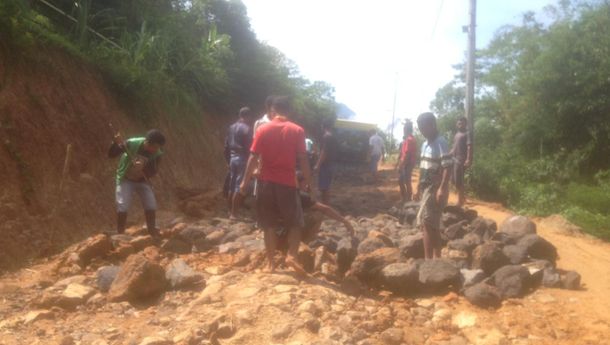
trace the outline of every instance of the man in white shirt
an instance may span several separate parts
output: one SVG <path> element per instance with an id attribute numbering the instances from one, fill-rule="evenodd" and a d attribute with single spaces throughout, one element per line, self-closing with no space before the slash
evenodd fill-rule
<path id="1" fill-rule="evenodd" d="M 370 170 L 374 181 L 378 180 L 377 179 L 377 173 L 379 161 L 383 159 L 385 162 L 385 144 L 383 139 L 379 135 L 376 130 L 371 130 L 371 137 L 369 138 L 370 158 Z"/>

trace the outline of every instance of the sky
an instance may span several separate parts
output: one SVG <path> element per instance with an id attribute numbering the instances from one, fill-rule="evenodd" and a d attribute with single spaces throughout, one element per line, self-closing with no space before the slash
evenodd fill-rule
<path id="1" fill-rule="evenodd" d="M 457 71 L 451 66 L 464 61 L 468 35 L 462 32 L 462 27 L 469 23 L 469 0 L 379 0 L 373 1 L 351 0 L 242 0 L 247 7 L 252 27 L 259 39 L 277 48 L 297 64 L 302 75 L 308 79 L 326 81 L 334 86 L 336 100 L 345 104 L 356 112 L 356 120 L 375 123 L 383 130 L 391 123 L 393 109 L 397 119 L 415 119 L 417 115 L 429 109 L 429 105 L 437 90 L 452 80 Z M 504 25 L 519 24 L 523 13 L 530 11 L 540 12 L 545 6 L 556 2 L 552 0 L 479 0 L 477 6 L 477 48 L 484 48 L 493 37 L 495 32 Z M 394 102 L 395 89 L 397 95 L 395 109 Z M 394 135 L 400 135 L 398 128 Z"/>

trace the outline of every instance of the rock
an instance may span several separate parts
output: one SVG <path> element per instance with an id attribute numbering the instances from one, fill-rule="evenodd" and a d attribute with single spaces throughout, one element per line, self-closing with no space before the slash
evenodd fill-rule
<path id="1" fill-rule="evenodd" d="M 62 293 L 62 307 L 72 308 L 85 303 L 88 299 L 95 294 L 95 290 L 89 286 L 73 283 L 68 285 Z"/>
<path id="2" fill-rule="evenodd" d="M 579 290 L 581 285 L 581 275 L 578 273 L 574 271 L 568 271 L 562 276 L 561 280 L 562 286 L 564 289 L 575 290 Z"/>
<path id="3" fill-rule="evenodd" d="M 374 238 L 382 240 L 387 247 L 393 247 L 394 245 L 393 241 L 385 234 L 379 231 L 370 231 L 367 235 L 368 238 Z"/>
<path id="4" fill-rule="evenodd" d="M 192 245 L 179 239 L 175 238 L 170 238 L 170 239 L 166 241 L 161 245 L 161 249 L 165 251 L 174 253 L 179 254 L 188 254 L 192 252 Z"/>
<path id="5" fill-rule="evenodd" d="M 441 221 L 444 228 L 448 227 L 462 221 L 461 213 L 460 215 L 445 212 L 442 215 Z"/>
<path id="6" fill-rule="evenodd" d="M 464 291 L 464 295 L 469 302 L 477 306 L 485 308 L 489 308 L 490 307 L 495 308 L 501 306 L 501 298 L 500 291 L 496 287 L 483 283 L 479 283 L 468 288 Z"/>
<path id="7" fill-rule="evenodd" d="M 154 239 L 149 235 L 142 235 L 144 236 L 139 236 L 132 239 L 129 243 L 135 250 L 136 251 L 140 251 L 147 247 L 154 245 Z"/>
<path id="8" fill-rule="evenodd" d="M 77 250 L 78 257 L 84 266 L 88 265 L 92 259 L 99 257 L 103 257 L 107 255 L 113 248 L 112 243 L 109 237 L 103 234 L 94 236 L 88 239 L 80 245 Z"/>
<path id="9" fill-rule="evenodd" d="M 433 260 L 427 260 L 423 262 L 419 268 L 419 280 L 425 291 L 443 291 L 451 288 L 456 289 L 460 287 L 461 283 L 461 279 L 460 270 L 455 265 L 448 261 L 443 259 L 437 259 Z"/>
<path id="10" fill-rule="evenodd" d="M 469 253 L 477 246 L 481 244 L 481 240 L 477 234 L 471 233 L 466 235 L 461 239 L 452 240 L 447 243 L 447 248 L 461 251 Z M 423 247 L 423 241 L 422 243 L 422 249 Z"/>
<path id="11" fill-rule="evenodd" d="M 466 328 L 463 332 L 470 344 L 475 345 L 506 345 L 510 344 L 509 340 L 506 337 L 502 332 L 495 328 L 491 329 L 481 328 Z"/>
<path id="12" fill-rule="evenodd" d="M 399 241 L 399 246 L 401 254 L 404 258 L 424 258 L 423 235 L 421 232 L 417 233 L 417 234 L 405 237 Z"/>
<path id="13" fill-rule="evenodd" d="M 502 223 L 500 227 L 499 231 L 505 234 L 515 243 L 524 236 L 532 234 L 536 234 L 536 224 L 526 217 L 517 215 L 506 218 Z"/>
<path id="14" fill-rule="evenodd" d="M 469 232 L 478 235 L 483 241 L 487 241 L 492 239 L 497 230 L 497 225 L 495 221 L 486 218 L 478 217 L 471 222 L 469 226 Z"/>
<path id="15" fill-rule="evenodd" d="M 173 289 L 178 289 L 191 287 L 195 285 L 204 285 L 205 283 L 202 275 L 194 270 L 185 262 L 181 259 L 175 259 L 168 267 L 165 274 L 165 277 L 170 284 Z"/>
<path id="16" fill-rule="evenodd" d="M 315 257 L 315 253 L 305 244 L 304 243 L 300 243 L 298 251 L 298 258 L 299 262 L 305 270 L 305 271 L 309 272 L 313 272 L 314 266 Z"/>
<path id="17" fill-rule="evenodd" d="M 441 258 L 451 260 L 454 264 L 460 268 L 469 268 L 469 253 L 464 251 L 459 250 L 451 249 L 444 247 L 441 252 Z"/>
<path id="18" fill-rule="evenodd" d="M 468 222 L 464 220 L 457 223 L 451 225 L 446 228 L 443 232 L 444 235 L 447 240 L 451 240 L 460 239 L 466 234 L 466 230 L 465 228 Z"/>
<path id="19" fill-rule="evenodd" d="M 464 217 L 468 222 L 472 222 L 478 217 L 478 213 L 476 210 L 472 209 L 467 209 L 465 210 L 464 211 Z"/>
<path id="20" fill-rule="evenodd" d="M 215 334 L 217 338 L 222 339 L 226 339 L 231 337 L 235 334 L 236 330 L 232 322 L 223 322 L 219 324 Z"/>
<path id="21" fill-rule="evenodd" d="M 461 311 L 452 318 L 452 324 L 456 327 L 460 329 L 462 329 L 475 326 L 477 322 L 477 315 L 466 311 Z"/>
<path id="22" fill-rule="evenodd" d="M 388 247 L 384 241 L 378 238 L 366 238 L 365 240 L 361 242 L 358 246 L 358 255 L 362 255 L 370 253 L 376 250 L 381 248 Z"/>
<path id="23" fill-rule="evenodd" d="M 476 284 L 483 281 L 486 277 L 486 276 L 483 270 L 479 269 L 460 269 L 461 278 L 462 284 L 462 286 L 466 288 Z"/>
<path id="24" fill-rule="evenodd" d="M 151 336 L 153 337 L 147 337 L 142 340 L 139 344 L 140 345 L 174 345 L 173 341 L 160 337 L 156 336 Z"/>
<path id="25" fill-rule="evenodd" d="M 530 257 L 537 259 L 542 259 L 547 260 L 553 263 L 556 261 L 558 256 L 556 247 L 549 242 L 543 238 L 535 234 L 534 234 L 524 236 L 519 240 L 518 245 L 524 247 Z"/>
<path id="26" fill-rule="evenodd" d="M 400 257 L 400 252 L 398 248 L 387 248 L 381 248 L 367 254 L 357 256 L 351 266 L 351 273 L 358 277 L 362 281 L 372 285 L 380 284 L 380 274 L 383 268 L 388 265 L 399 261 Z"/>
<path id="27" fill-rule="evenodd" d="M 522 297 L 527 291 L 530 285 L 531 285 L 530 276 L 528 269 L 519 265 L 507 265 L 497 270 L 492 276 L 493 283 L 500 291 L 502 298 L 511 298 Z"/>
<path id="28" fill-rule="evenodd" d="M 522 263 L 526 261 L 528 257 L 527 248 L 523 246 L 515 245 L 507 245 L 501 249 L 502 251 L 509 260 L 510 264 L 517 265 Z"/>
<path id="29" fill-rule="evenodd" d="M 69 336 L 66 336 L 62 337 L 60 341 L 59 340 L 59 345 L 74 345 L 76 344 L 73 337 L 68 335 Z"/>
<path id="30" fill-rule="evenodd" d="M 204 230 L 201 228 L 197 226 L 187 226 L 178 233 L 177 237 L 181 240 L 188 243 L 194 244 L 195 242 L 200 241 L 206 238 L 206 234 Z"/>
<path id="31" fill-rule="evenodd" d="M 292 327 L 289 323 L 284 323 L 284 324 L 280 326 L 273 330 L 272 334 L 272 338 L 275 340 L 280 340 L 288 337 L 292 332 Z"/>
<path id="32" fill-rule="evenodd" d="M 318 333 L 318 332 L 320 328 L 320 323 L 318 319 L 316 318 L 309 318 L 304 322 L 305 326 L 310 332 L 314 333 Z"/>
<path id="33" fill-rule="evenodd" d="M 103 292 L 107 292 L 109 290 L 112 283 L 115 279 L 117 275 L 120 270 L 120 266 L 102 266 L 97 270 L 96 275 L 96 281 L 98 289 Z"/>
<path id="34" fill-rule="evenodd" d="M 55 317 L 55 313 L 53 311 L 49 310 L 35 310 L 27 313 L 24 318 L 23 321 L 25 325 L 28 325 L 37 321 L 45 319 L 51 320 Z"/>
<path id="35" fill-rule="evenodd" d="M 398 328 L 389 328 L 381 333 L 380 337 L 384 344 L 393 345 L 399 345 L 403 343 L 404 332 L 402 329 Z"/>
<path id="36" fill-rule="evenodd" d="M 114 302 L 123 301 L 135 302 L 158 297 L 165 289 L 166 285 L 165 272 L 161 266 L 148 260 L 143 256 L 139 254 L 134 254 L 128 258 L 121 268 L 116 278 L 110 288 L 108 295 L 109 300 Z"/>
<path id="37" fill-rule="evenodd" d="M 542 281 L 542 285 L 545 287 L 552 288 L 557 288 L 561 287 L 561 277 L 559 272 L 554 268 L 550 267 L 551 268 L 545 268 L 543 271 Z"/>
<path id="38" fill-rule="evenodd" d="M 498 269 L 509 263 L 509 261 L 502 251 L 501 247 L 495 242 L 485 242 L 474 249 L 472 256 L 472 263 L 471 267 L 475 269 L 482 269 L 486 274 L 490 275 Z"/>
<path id="39" fill-rule="evenodd" d="M 343 238 L 338 242 L 336 254 L 337 256 L 337 260 L 338 270 L 340 274 L 345 273 L 349 268 L 357 255 L 358 241 L 354 238 Z"/>
<path id="40" fill-rule="evenodd" d="M 419 287 L 419 273 L 415 264 L 411 263 L 394 263 L 384 267 L 381 273 L 384 287 L 393 292 L 400 294 L 405 294 L 417 291 Z"/>
<path id="41" fill-rule="evenodd" d="M 358 296 L 362 294 L 366 290 L 366 286 L 364 286 L 362 282 L 355 276 L 347 276 L 341 281 L 340 285 L 341 291 L 348 295 L 354 296 Z"/>
<path id="42" fill-rule="evenodd" d="M 206 242 L 210 244 L 211 245 L 219 245 L 225 235 L 225 231 L 221 230 L 222 229 L 217 229 L 211 233 L 206 236 Z"/>

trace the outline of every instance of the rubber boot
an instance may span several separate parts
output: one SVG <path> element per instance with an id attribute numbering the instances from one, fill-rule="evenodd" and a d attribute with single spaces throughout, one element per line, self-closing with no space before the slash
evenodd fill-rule
<path id="1" fill-rule="evenodd" d="M 117 233 L 119 234 L 123 234 L 125 230 L 127 219 L 127 213 L 125 212 L 117 212 Z"/>
<path id="2" fill-rule="evenodd" d="M 159 237 L 160 235 L 156 227 L 156 214 L 155 210 L 147 210 L 146 212 L 145 210 L 145 215 L 148 233 L 153 237 Z"/>

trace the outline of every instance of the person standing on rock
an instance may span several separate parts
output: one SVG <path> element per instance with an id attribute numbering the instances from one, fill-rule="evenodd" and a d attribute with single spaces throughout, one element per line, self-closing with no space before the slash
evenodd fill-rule
<path id="1" fill-rule="evenodd" d="M 117 207 L 117 232 L 120 234 L 124 232 L 127 219 L 127 213 L 130 207 L 134 193 L 138 194 L 144 208 L 147 228 L 150 235 L 156 238 L 160 236 L 156 226 L 156 216 L 157 202 L 149 179 L 157 174 L 163 152 L 162 148 L 165 143 L 165 137 L 158 129 L 152 129 L 143 137 L 135 137 L 124 141 L 119 133 L 115 135 L 113 142 L 108 152 L 108 158 L 114 158 L 120 156 L 120 160 L 116 173 L 116 191 L 115 195 Z"/>
<path id="2" fill-rule="evenodd" d="M 321 148 L 320 155 L 316 164 L 314 170 L 318 175 L 318 188 L 321 194 L 322 203 L 329 204 L 330 198 L 330 189 L 334 173 L 336 156 L 338 148 L 338 143 L 333 133 L 334 121 L 333 119 L 325 119 L 322 124 L 322 128 L 324 132 L 321 143 Z"/>
<path id="3" fill-rule="evenodd" d="M 260 185 L 257 196 L 257 203 L 258 223 L 264 231 L 267 255 L 270 269 L 274 271 L 276 265 L 274 258 L 278 237 L 276 231 L 281 228 L 286 229 L 289 243 L 288 257 L 285 263 L 301 274 L 306 274 L 297 259 L 299 245 L 301 237 L 300 229 L 303 225 L 303 216 L 296 181 L 296 166 L 297 160 L 303 173 L 307 190 L 311 185 L 311 174 L 305 146 L 305 132 L 302 128 L 289 120 L 292 114 L 290 102 L 287 97 L 275 97 L 272 103 L 270 113 L 273 120 L 259 129 L 255 134 L 244 178 L 242 182 L 242 188 L 248 184 L 260 158 L 261 168 L 259 180 Z"/>
<path id="4" fill-rule="evenodd" d="M 417 122 L 420 131 L 426 140 L 422 145 L 421 152 L 420 176 L 416 200 L 420 199 L 420 207 L 417 217 L 417 225 L 422 228 L 425 255 L 426 259 L 440 258 L 442 244 L 440 235 L 441 219 L 443 209 L 447 202 L 450 176 L 450 169 L 453 163 L 452 157 L 445 139 L 438 133 L 435 115 L 427 111 L 418 117 Z"/>
<path id="5" fill-rule="evenodd" d="M 372 130 L 371 135 L 369 139 L 370 165 L 370 171 L 372 176 L 373 182 L 377 182 L 377 177 L 378 167 L 380 160 L 385 160 L 385 144 L 383 139 L 379 135 L 376 130 Z"/>
<path id="6" fill-rule="evenodd" d="M 399 159 L 397 163 L 397 168 L 399 175 L 399 185 L 403 202 L 410 201 L 412 197 L 412 171 L 415 166 L 417 158 L 417 144 L 416 140 L 412 134 L 413 132 L 413 125 L 411 121 L 407 120 L 403 129 L 403 142 L 401 143 Z"/>
<path id="7" fill-rule="evenodd" d="M 454 162 L 452 180 L 458 195 L 458 206 L 462 207 L 465 203 L 465 195 L 464 178 L 465 170 L 471 166 L 472 158 L 472 145 L 470 136 L 467 130 L 467 119 L 463 116 L 458 119 L 456 125 L 457 131 L 454 137 L 453 146 L 451 152 Z"/>
<path id="8" fill-rule="evenodd" d="M 230 215 L 230 219 L 236 219 L 243 197 L 240 192 L 240 185 L 243 179 L 249 154 L 250 147 L 252 143 L 252 127 L 254 120 L 253 112 L 247 107 L 242 107 L 239 112 L 239 120 L 230 126 L 226 137 L 224 153 L 225 159 L 229 167 L 230 175 L 229 179 L 228 196 Z"/>

